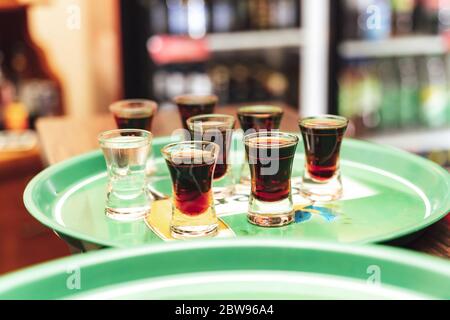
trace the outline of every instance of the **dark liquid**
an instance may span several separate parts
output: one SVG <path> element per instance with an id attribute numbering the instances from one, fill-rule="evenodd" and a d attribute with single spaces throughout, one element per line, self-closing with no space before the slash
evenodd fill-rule
<path id="1" fill-rule="evenodd" d="M 186 123 L 187 119 L 194 116 L 206 114 L 211 114 L 214 112 L 215 102 L 211 102 L 213 103 L 208 103 L 188 104 L 178 103 L 178 109 L 181 116 L 181 118 L 182 124 L 184 129 L 188 129 L 188 127 Z"/>
<path id="2" fill-rule="evenodd" d="M 220 149 L 216 166 L 214 172 L 214 180 L 219 179 L 226 175 L 228 168 L 228 156 L 230 151 L 231 145 L 231 140 L 232 134 L 226 129 L 207 129 L 204 133 L 191 131 L 191 138 L 194 140 L 199 140 L 213 142 L 219 145 Z"/>
<path id="3" fill-rule="evenodd" d="M 183 213 L 187 215 L 194 216 L 202 214 L 211 206 L 212 200 L 212 192 L 211 187 L 214 168 L 214 163 L 211 159 L 205 160 L 209 163 L 193 164 L 176 164 L 179 163 L 184 163 L 193 162 L 192 157 L 188 154 L 180 152 L 179 156 L 172 156 L 172 161 L 166 160 L 173 183 L 173 197 L 175 207 Z"/>
<path id="4" fill-rule="evenodd" d="M 114 115 L 115 120 L 118 128 L 121 129 L 140 129 L 144 130 L 151 131 L 152 123 L 153 119 L 153 115 L 149 115 L 148 114 L 144 115 L 138 115 L 131 117 L 122 117 L 119 115 Z"/>
<path id="5" fill-rule="evenodd" d="M 248 130 L 253 129 L 257 131 L 264 130 L 270 130 L 279 129 L 283 113 L 281 112 L 259 112 L 253 111 L 251 112 L 239 112 L 238 116 L 241 127 L 244 131 L 244 132 Z"/>
<path id="6" fill-rule="evenodd" d="M 276 202 L 288 198 L 291 191 L 291 176 L 296 147 L 296 143 L 294 144 L 289 140 L 282 138 L 271 137 L 264 139 L 266 146 L 259 146 L 257 152 L 255 149 L 255 144 L 249 143 L 251 145 L 246 144 L 246 149 L 249 156 L 249 163 L 252 180 L 252 194 L 256 199 L 267 202 Z M 272 167 L 278 161 L 278 169 L 272 174 L 264 174 L 263 169 Z M 268 148 L 267 144 L 271 145 Z"/>
<path id="7" fill-rule="evenodd" d="M 339 158 L 340 149 L 344 134 L 346 130 L 346 122 L 330 119 L 320 119 L 310 123 L 300 124 L 303 138 L 306 158 L 306 165 L 309 175 L 314 179 L 321 181 L 325 181 L 333 177 L 336 172 Z"/>

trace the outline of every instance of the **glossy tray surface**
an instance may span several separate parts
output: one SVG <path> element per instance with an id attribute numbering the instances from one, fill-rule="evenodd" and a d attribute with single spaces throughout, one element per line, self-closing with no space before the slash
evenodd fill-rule
<path id="1" fill-rule="evenodd" d="M 293 238 L 304 240 L 328 240 L 345 243 L 370 243 L 392 240 L 419 231 L 446 215 L 450 208 L 450 174 L 435 164 L 419 157 L 396 149 L 355 140 L 347 139 L 343 144 L 341 164 L 344 188 L 344 196 L 341 200 L 329 204 L 310 206 L 296 214 L 296 223 L 282 228 L 260 228 L 249 224 L 246 220 L 247 195 L 237 195 L 215 205 L 220 216 L 237 237 L 252 236 Z M 121 247 L 163 241 L 150 230 L 143 221 L 128 223 L 116 222 L 104 216 L 104 208 L 107 181 L 104 158 L 99 150 L 66 161 L 48 168 L 34 178 L 27 187 L 24 196 L 24 202 L 29 212 L 37 219 L 64 237 L 100 246 Z M 164 137 L 155 139 L 153 146 L 157 171 L 153 179 L 153 187 L 166 194 L 171 194 L 171 185 L 166 165 L 161 157 L 159 150 L 172 139 Z M 300 141 L 294 165 L 293 177 L 299 177 L 304 167 L 303 148 Z M 240 146 L 233 156 L 237 159 L 243 159 L 242 148 Z M 240 137 L 235 137 L 235 145 L 241 145 Z M 235 164 L 234 171 L 239 172 L 240 164 Z M 298 196 L 294 196 L 294 200 L 298 201 Z M 294 193 L 298 190 L 294 186 Z"/>
<path id="2" fill-rule="evenodd" d="M 229 240 L 198 241 L 131 248 L 127 250 L 109 249 L 78 255 L 55 261 L 2 277 L 0 281 L 0 299 L 237 299 L 403 299 L 450 298 L 450 262 L 403 250 L 380 246 L 360 246 L 304 241 L 259 239 Z"/>

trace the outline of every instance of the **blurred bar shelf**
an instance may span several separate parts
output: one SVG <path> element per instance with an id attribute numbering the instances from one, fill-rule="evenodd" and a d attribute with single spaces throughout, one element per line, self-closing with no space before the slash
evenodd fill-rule
<path id="1" fill-rule="evenodd" d="M 300 47 L 303 43 L 303 34 L 301 28 L 295 28 L 291 29 L 267 30 L 248 31 L 224 33 L 211 33 L 206 36 L 206 40 L 210 51 L 215 52 L 219 52 L 243 50 L 253 50 L 277 48 L 288 47 Z"/>
<path id="2" fill-rule="evenodd" d="M 355 40 L 345 41 L 339 46 L 338 51 L 341 57 L 349 59 L 354 58 L 361 58 L 406 56 L 423 55 L 444 54 L 449 52 L 449 45 L 443 36 L 435 35 L 414 35 L 412 36 L 408 36 L 396 37 L 384 40 Z"/>
<path id="3" fill-rule="evenodd" d="M 429 129 L 407 130 L 386 132 L 372 135 L 361 136 L 360 138 L 376 143 L 385 144 L 410 151 L 417 152 L 424 152 L 438 150 L 450 150 L 450 127 L 446 127 L 444 128 Z"/>

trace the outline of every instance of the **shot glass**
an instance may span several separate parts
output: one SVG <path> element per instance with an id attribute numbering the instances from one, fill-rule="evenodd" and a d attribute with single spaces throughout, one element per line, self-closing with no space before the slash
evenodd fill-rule
<path id="1" fill-rule="evenodd" d="M 162 153 L 167 163 L 172 181 L 173 197 L 171 228 L 171 233 L 174 238 L 182 239 L 209 236 L 213 236 L 217 233 L 218 227 L 218 220 L 215 211 L 213 197 L 212 184 L 215 167 L 220 148 L 217 144 L 209 142 L 199 141 L 184 141 L 186 142 L 173 143 L 166 146 L 162 149 Z"/>
<path id="2" fill-rule="evenodd" d="M 208 114 L 212 114 L 218 101 L 218 97 L 214 95 L 181 95 L 174 98 L 174 102 L 178 107 L 182 123 L 184 129 L 189 130 L 186 121 L 190 118 L 197 115 Z"/>
<path id="3" fill-rule="evenodd" d="M 233 116 L 220 114 L 209 114 L 207 115 L 201 115 L 192 117 L 187 120 L 187 125 L 189 129 L 192 140 L 206 141 L 216 143 L 220 148 L 213 178 L 213 186 L 214 198 L 221 199 L 231 196 L 234 192 L 235 188 L 235 182 L 231 166 L 229 162 L 233 130 L 235 125 L 235 120 Z"/>
<path id="4" fill-rule="evenodd" d="M 151 131 L 152 127 L 153 118 L 156 112 L 157 108 L 157 103 L 153 101 L 141 99 L 133 99 L 129 100 L 124 100 L 118 101 L 110 105 L 110 110 L 113 114 L 118 128 L 121 129 L 139 129 L 144 130 Z"/>
<path id="5" fill-rule="evenodd" d="M 98 138 L 101 147 L 106 161 L 109 180 L 108 185 L 106 208 L 106 215 L 112 219 L 126 221 L 136 220 L 142 218 L 150 211 L 152 198 L 148 191 L 146 184 L 146 164 L 151 147 L 152 140 L 152 136 L 150 132 L 144 130 L 130 129 L 120 129 L 101 133 Z"/>
<path id="6" fill-rule="evenodd" d="M 316 201 L 330 201 L 339 199 L 342 194 L 342 185 L 339 165 L 340 151 L 341 144 L 349 121 L 344 117 L 329 115 L 321 115 L 312 117 L 305 118 L 299 121 L 299 125 L 303 138 L 305 153 L 305 168 L 300 187 L 300 193 L 311 200 Z"/>
<path id="7" fill-rule="evenodd" d="M 250 106 L 245 106 L 238 109 L 238 117 L 241 127 L 244 132 L 244 135 L 256 132 L 263 130 L 264 131 L 278 130 L 284 113 L 282 108 L 270 105 L 254 105 Z M 250 173 L 246 157 L 244 164 L 242 165 L 240 177 L 240 183 L 246 185 L 250 185 Z"/>
<path id="8" fill-rule="evenodd" d="M 294 214 L 291 190 L 291 176 L 294 157 L 299 138 L 296 135 L 275 131 L 269 132 L 261 132 L 250 134 L 244 137 L 245 148 L 248 159 L 251 176 L 251 190 L 249 202 L 249 206 L 247 218 L 250 223 L 260 226 L 269 227 L 277 227 L 286 225 L 294 221 Z"/>
<path id="9" fill-rule="evenodd" d="M 150 100 L 140 99 L 132 99 L 128 100 L 124 100 L 118 101 L 110 105 L 110 110 L 114 116 L 118 129 L 138 129 L 151 131 L 153 119 L 158 107 L 156 102 Z M 150 150 L 149 158 L 146 167 L 146 172 L 150 177 L 156 170 L 154 158 Z"/>

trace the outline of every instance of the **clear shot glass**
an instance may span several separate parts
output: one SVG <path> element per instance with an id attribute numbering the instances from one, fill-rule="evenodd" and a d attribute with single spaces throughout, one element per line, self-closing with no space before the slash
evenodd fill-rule
<path id="1" fill-rule="evenodd" d="M 120 129 L 101 133 L 98 138 L 99 143 L 103 152 L 106 161 L 109 180 L 108 185 L 106 208 L 106 215 L 112 219 L 126 221 L 136 220 L 142 218 L 150 211 L 152 198 L 147 189 L 146 167 L 147 161 L 151 148 L 152 140 L 152 136 L 150 132 L 144 130 L 128 129 Z"/>

